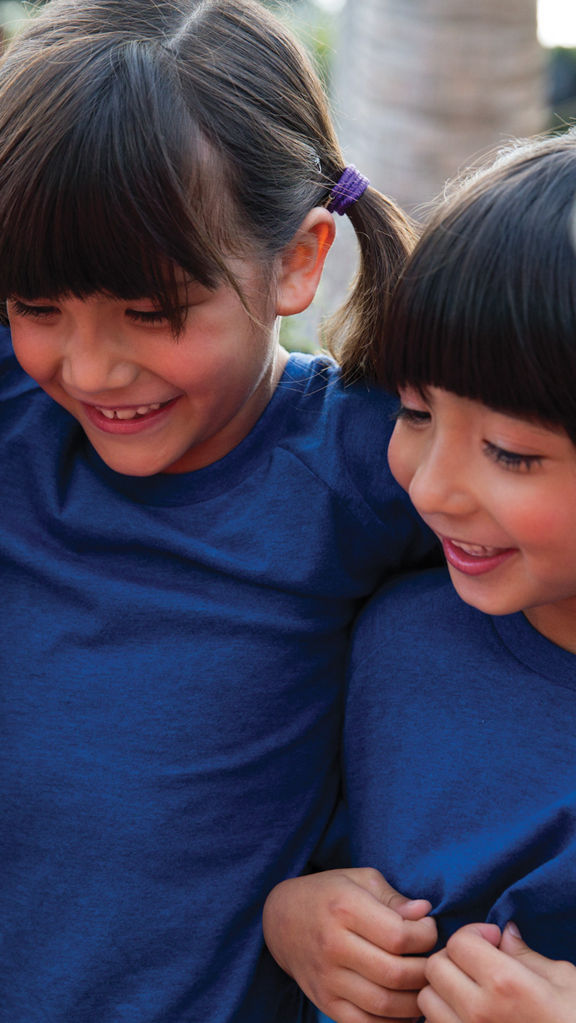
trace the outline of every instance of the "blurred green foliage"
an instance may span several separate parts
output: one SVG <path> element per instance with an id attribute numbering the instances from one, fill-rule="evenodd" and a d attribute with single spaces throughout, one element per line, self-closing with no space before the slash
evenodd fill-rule
<path id="1" fill-rule="evenodd" d="M 287 23 L 306 47 L 326 88 L 329 90 L 332 61 L 336 38 L 336 18 L 334 14 L 310 0 L 262 0 L 270 9 Z"/>
<path id="2" fill-rule="evenodd" d="M 319 351 L 319 343 L 318 332 L 307 327 L 306 317 L 302 315 L 282 318 L 280 328 L 280 342 L 285 349 L 292 352 L 298 352 L 313 353 Z"/>

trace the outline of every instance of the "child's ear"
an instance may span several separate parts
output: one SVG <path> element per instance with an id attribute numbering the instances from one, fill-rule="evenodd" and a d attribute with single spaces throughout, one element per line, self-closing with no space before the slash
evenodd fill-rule
<path id="1" fill-rule="evenodd" d="M 301 312 L 309 306 L 316 292 L 324 266 L 325 259 L 334 239 L 335 227 L 333 216 L 324 208 L 316 207 L 307 215 L 294 236 L 281 255 L 276 286 L 276 315 L 288 316 Z"/>

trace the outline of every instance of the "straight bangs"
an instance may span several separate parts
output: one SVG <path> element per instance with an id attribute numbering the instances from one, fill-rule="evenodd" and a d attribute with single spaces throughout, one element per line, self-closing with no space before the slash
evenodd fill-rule
<path id="1" fill-rule="evenodd" d="M 423 392 L 430 385 L 482 403 L 498 411 L 564 428 L 576 442 L 576 256 L 574 244 L 576 189 L 576 151 L 573 140 L 555 155 L 551 144 L 539 149 L 537 155 L 512 157 L 477 177 L 441 206 L 429 224 L 407 264 L 393 296 L 380 363 L 379 381 L 392 392 L 409 385 Z"/>
<path id="2" fill-rule="evenodd" d="M 182 284 L 191 279 L 213 289 L 225 277 L 234 285 L 222 254 L 233 252 L 232 207 L 224 160 L 202 134 L 182 100 L 174 57 L 157 44 L 125 41 L 111 49 L 109 39 L 86 38 L 77 42 L 50 47 L 26 63 L 23 73 L 9 61 L 0 72 L 0 301 L 15 295 L 26 300 L 71 295 L 82 297 L 98 292 L 123 299 L 149 297 L 166 312 L 176 332 L 182 323 Z"/>

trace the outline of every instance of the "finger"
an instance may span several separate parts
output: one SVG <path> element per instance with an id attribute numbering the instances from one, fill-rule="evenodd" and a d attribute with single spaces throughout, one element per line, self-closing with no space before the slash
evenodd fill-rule
<path id="1" fill-rule="evenodd" d="M 434 920 L 427 916 L 417 919 L 405 919 L 393 909 L 376 901 L 367 894 L 365 900 L 359 899 L 357 906 L 359 927 L 351 924 L 349 928 L 378 947 L 396 955 L 422 954 L 431 950 L 437 942 L 437 928 Z"/>
<path id="2" fill-rule="evenodd" d="M 489 1020 L 497 1023 L 541 1023 L 545 1021 L 574 1020 L 574 998 L 569 1001 L 571 1015 L 563 1015 L 565 1007 L 555 996 L 554 983 L 526 967 L 523 960 L 514 958 L 499 948 L 495 948 L 470 926 L 462 929 L 449 941 L 452 945 L 431 957 L 426 968 L 426 974 L 434 991 L 453 1011 L 460 1020 Z M 572 964 L 549 961 L 552 970 L 568 968 L 572 977 Z M 467 973 L 456 964 L 454 957 L 459 957 Z M 466 951 L 467 959 L 461 958 Z"/>
<path id="3" fill-rule="evenodd" d="M 404 991 L 392 989 L 382 984 L 375 984 L 358 974 L 348 970 L 343 970 L 339 975 L 335 983 L 335 993 L 340 997 L 368 1014 L 379 1018 L 390 1017 L 394 1019 L 411 1019 L 418 1017 L 417 996 L 418 990 Z"/>
<path id="4" fill-rule="evenodd" d="M 335 1023 L 399 1023 L 399 1017 L 395 1017 L 367 1012 L 356 1005 L 343 999 L 334 999 L 325 1011 L 330 1019 L 335 1021 Z M 401 1017 L 404 1023 L 418 1023 L 421 1019 L 420 1011 L 416 1008 L 416 1015 L 409 1017 Z"/>
<path id="5" fill-rule="evenodd" d="M 425 1023 L 461 1023 L 461 1021 L 454 1011 L 437 993 L 433 988 L 427 986 L 419 993 L 418 1000 L 419 1009 L 425 1019 Z"/>
<path id="6" fill-rule="evenodd" d="M 437 937 L 436 922 L 430 917 L 414 920 L 405 920 L 396 912 L 377 899 L 372 891 L 355 884 L 349 878 L 344 883 L 340 882 L 330 902 L 330 914 L 343 930 L 354 933 L 382 949 L 395 955 L 424 954 L 434 947 Z"/>
<path id="7" fill-rule="evenodd" d="M 437 942 L 437 929 L 435 921 L 429 916 L 418 920 L 404 920 L 392 911 L 381 906 L 381 911 L 365 923 L 362 936 L 380 949 L 396 956 L 422 955 L 432 950 Z"/>
<path id="8" fill-rule="evenodd" d="M 428 900 L 420 899 L 413 899 L 398 903 L 395 907 L 396 912 L 406 920 L 418 920 L 428 915 L 432 909 L 432 905 Z"/>
<path id="9" fill-rule="evenodd" d="M 440 1001 L 434 1003 L 435 1013 L 439 1014 L 441 1010 L 440 1003 L 445 1003 L 446 1009 L 441 1009 L 449 1020 L 448 1006 L 457 1019 L 464 1018 L 471 1018 L 471 1009 L 478 1003 L 480 992 L 479 985 L 452 960 L 447 947 L 429 958 L 426 968 L 426 977 L 434 993 Z"/>
<path id="10" fill-rule="evenodd" d="M 427 961 L 424 957 L 391 954 L 372 943 L 354 934 L 349 934 L 338 951 L 338 957 L 342 965 L 378 985 L 393 990 L 419 990 L 425 983 L 425 973 Z"/>
<path id="11" fill-rule="evenodd" d="M 399 913 L 405 918 L 414 920 L 426 915 L 431 911 L 431 903 L 424 899 L 411 899 L 393 888 L 380 872 L 372 868 L 354 868 L 347 871 L 347 875 L 351 878 L 360 886 L 371 892 L 378 901 Z"/>
<path id="12" fill-rule="evenodd" d="M 495 925 L 481 924 L 471 924 L 463 927 L 449 938 L 446 947 L 446 953 L 449 958 L 462 972 L 482 986 L 489 985 L 494 973 L 501 963 L 502 952 L 496 946 L 500 939 L 500 930 Z"/>
<path id="13" fill-rule="evenodd" d="M 495 947 L 499 946 L 502 934 L 501 930 L 497 925 L 483 922 L 479 922 L 466 925 L 459 930 L 464 931 L 472 931 L 479 935 Z"/>
<path id="14" fill-rule="evenodd" d="M 515 924 L 508 923 L 504 929 L 500 946 L 500 950 L 540 977 L 552 981 L 555 976 L 557 963 L 535 952 L 524 942 Z"/>

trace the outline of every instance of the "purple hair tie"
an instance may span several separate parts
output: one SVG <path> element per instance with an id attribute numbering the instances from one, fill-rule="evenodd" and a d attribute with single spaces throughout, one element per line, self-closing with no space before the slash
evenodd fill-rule
<path id="1" fill-rule="evenodd" d="M 349 165 L 344 170 L 340 178 L 331 192 L 326 208 L 330 212 L 342 215 L 362 196 L 369 184 L 369 180 L 358 171 L 354 165 Z"/>

